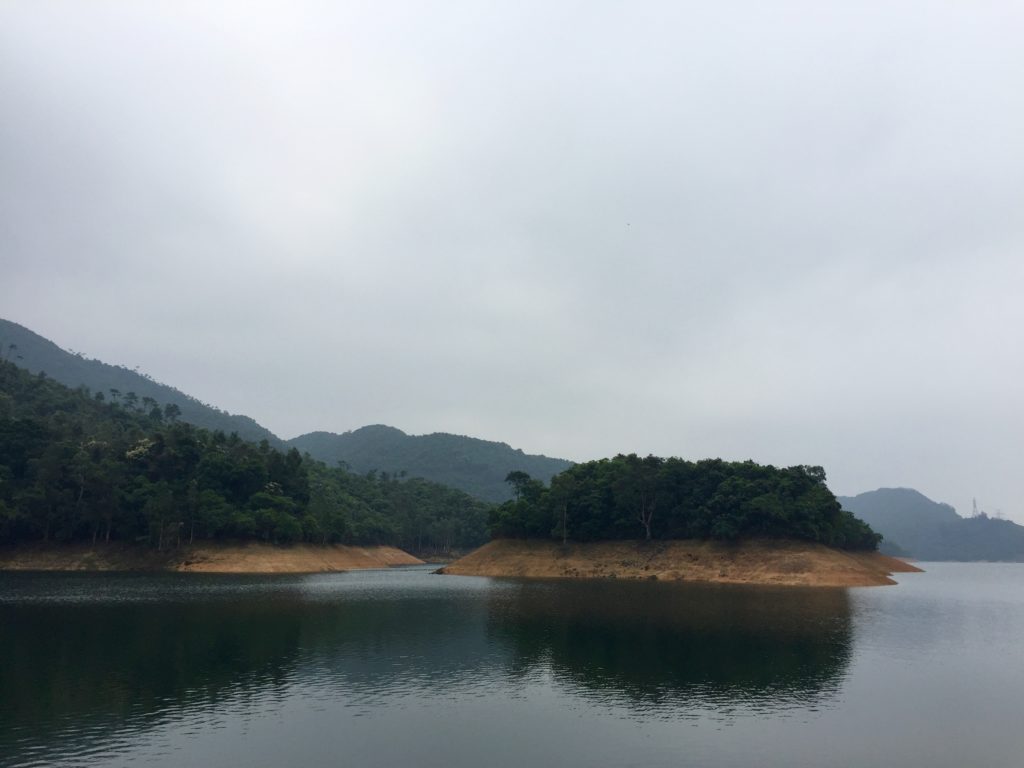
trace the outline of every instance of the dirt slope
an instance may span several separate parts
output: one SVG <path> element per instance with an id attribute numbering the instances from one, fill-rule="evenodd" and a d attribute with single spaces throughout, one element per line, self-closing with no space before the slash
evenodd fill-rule
<path id="1" fill-rule="evenodd" d="M 843 587 L 895 584 L 890 573 L 922 570 L 901 560 L 876 553 L 841 551 L 813 543 L 792 541 L 752 541 L 733 544 L 706 541 L 628 542 L 624 541 L 561 545 L 547 541 L 495 540 L 440 570 L 443 574 L 539 578 L 611 578 L 677 580 L 746 584 Z"/>
<path id="2" fill-rule="evenodd" d="M 161 553 L 149 548 L 120 544 L 99 545 L 37 546 L 0 549 L 0 570 L 93 571 L 169 571 L 223 573 L 309 573 L 381 568 L 397 565 L 419 564 L 424 562 L 397 548 L 384 546 L 363 547 L 338 545 L 318 546 L 303 544 L 283 546 L 256 543 L 224 544 L 201 543 Z"/>

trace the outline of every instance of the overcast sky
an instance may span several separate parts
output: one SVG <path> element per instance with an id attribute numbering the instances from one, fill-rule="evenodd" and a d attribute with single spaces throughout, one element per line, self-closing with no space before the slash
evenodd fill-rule
<path id="1" fill-rule="evenodd" d="M 582 460 L 627 452 L 823 465 L 837 494 L 908 485 L 969 515 L 973 496 L 985 510 L 1024 522 L 1024 12 L 1020 2 L 869 2 L 453 2 L 129 2 L 6 0 L 0 4 L 0 314 L 87 356 L 134 367 L 217 406 L 252 416 L 283 437 L 383 422 L 413 433 L 445 431 L 504 441 L 530 452 Z"/>

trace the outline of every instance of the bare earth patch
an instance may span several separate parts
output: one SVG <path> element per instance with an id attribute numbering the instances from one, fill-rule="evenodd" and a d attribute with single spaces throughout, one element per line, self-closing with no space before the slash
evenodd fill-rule
<path id="1" fill-rule="evenodd" d="M 161 552 L 145 547 L 122 544 L 47 546 L 42 545 L 0 549 L 0 570 L 69 571 L 166 571 L 220 573 L 312 573 L 381 568 L 399 565 L 421 564 L 423 561 L 397 548 L 385 546 L 355 546 L 333 545 L 320 546 L 304 544 L 281 546 L 258 543 L 201 543 Z"/>
<path id="2" fill-rule="evenodd" d="M 765 540 L 734 543 L 682 540 L 658 542 L 630 542 L 626 541 L 561 544 L 547 541 L 495 540 L 440 570 L 445 574 L 503 577 L 549 578 L 613 578 L 691 581 L 761 585 L 842 587 L 888 585 L 896 583 L 889 575 L 895 572 L 914 572 L 920 569 L 901 560 L 872 552 L 848 552 L 809 542 Z"/>

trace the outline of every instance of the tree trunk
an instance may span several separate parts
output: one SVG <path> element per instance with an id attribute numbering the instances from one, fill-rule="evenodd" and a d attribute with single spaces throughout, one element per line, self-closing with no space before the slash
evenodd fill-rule
<path id="1" fill-rule="evenodd" d="M 645 540 L 651 541 L 651 524 L 656 500 L 652 498 L 648 505 L 646 495 L 641 495 L 640 505 L 638 518 L 642 525 L 645 531 Z"/>

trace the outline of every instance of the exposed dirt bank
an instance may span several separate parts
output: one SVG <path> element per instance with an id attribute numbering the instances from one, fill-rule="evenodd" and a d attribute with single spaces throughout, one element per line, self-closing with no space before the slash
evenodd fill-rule
<path id="1" fill-rule="evenodd" d="M 0 549 L 0 570 L 87 571 L 166 571 L 224 573 L 316 573 L 378 568 L 400 565 L 419 564 L 423 561 L 397 548 L 385 546 L 362 547 L 337 545 L 319 546 L 304 544 L 283 546 L 255 543 L 233 543 L 227 544 L 199 543 L 161 552 L 146 547 L 123 544 L 47 546 L 39 545 Z"/>
<path id="2" fill-rule="evenodd" d="M 503 577 L 552 578 L 609 578 L 675 580 L 745 584 L 844 587 L 895 584 L 890 573 L 922 570 L 901 560 L 876 553 L 842 551 L 811 543 L 792 541 L 751 541 L 734 544 L 706 541 L 628 542 L 624 541 L 562 544 L 546 541 L 496 540 L 441 569 L 446 574 Z"/>

